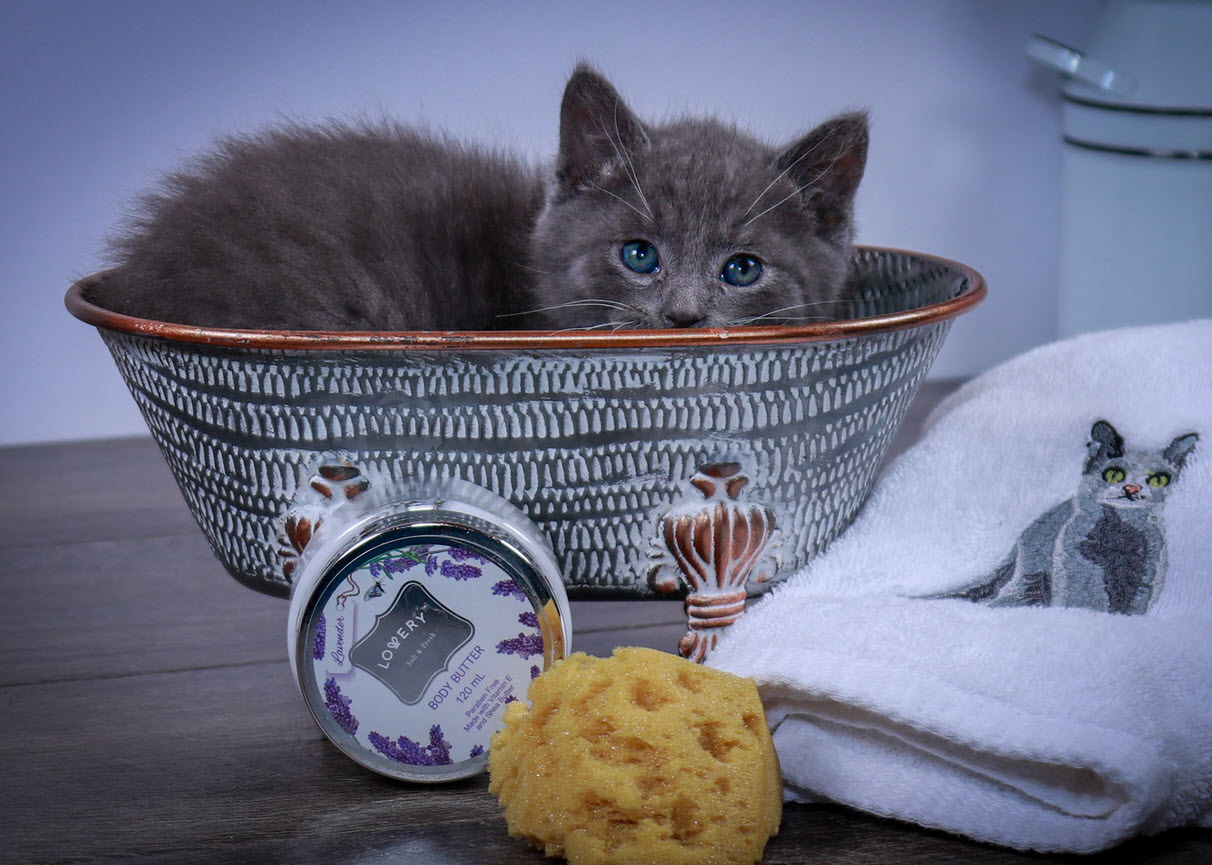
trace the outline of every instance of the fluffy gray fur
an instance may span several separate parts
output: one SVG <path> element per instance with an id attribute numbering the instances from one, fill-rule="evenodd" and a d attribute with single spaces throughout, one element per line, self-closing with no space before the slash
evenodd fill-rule
<path id="1" fill-rule="evenodd" d="M 784 148 L 773 148 L 715 119 L 684 119 L 657 126 L 641 123 L 602 75 L 582 63 L 567 82 L 561 109 L 559 150 L 551 174 L 512 156 L 392 124 L 290 126 L 226 140 L 147 194 L 109 247 L 115 268 L 96 292 L 103 306 L 140 317 L 207 326 L 317 330 L 430 330 L 516 328 L 636 328 L 788 323 L 830 318 L 844 293 L 853 231 L 853 201 L 867 158 L 867 121 L 861 113 L 838 116 Z M 737 253 L 754 257 L 761 265 L 760 278 L 744 288 L 724 282 L 722 268 Z M 651 274 L 626 267 L 619 250 L 633 240 L 650 243 L 661 262 Z"/>

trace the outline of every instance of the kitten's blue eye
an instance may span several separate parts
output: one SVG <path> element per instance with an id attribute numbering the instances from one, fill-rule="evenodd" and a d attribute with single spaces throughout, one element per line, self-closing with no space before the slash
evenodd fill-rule
<path id="1" fill-rule="evenodd" d="M 621 258 L 626 267 L 637 273 L 646 274 L 656 272 L 659 268 L 659 260 L 657 251 L 651 243 L 641 240 L 633 240 L 623 244 L 620 251 Z"/>
<path id="2" fill-rule="evenodd" d="M 760 277 L 763 268 L 761 262 L 753 256 L 748 254 L 737 254 L 726 261 L 720 276 L 723 281 L 733 286 L 744 287 L 751 285 Z"/>

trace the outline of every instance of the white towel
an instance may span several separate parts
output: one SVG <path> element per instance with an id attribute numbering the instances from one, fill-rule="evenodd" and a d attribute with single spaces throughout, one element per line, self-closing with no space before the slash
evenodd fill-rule
<path id="1" fill-rule="evenodd" d="M 963 387 L 935 411 L 920 442 L 888 468 L 856 522 L 817 560 L 753 606 L 723 639 L 708 663 L 757 679 L 782 765 L 787 799 L 830 801 L 1008 846 L 1045 851 L 1093 852 L 1136 835 L 1183 825 L 1212 826 L 1212 320 L 1102 332 L 1050 345 L 1014 359 Z M 1065 505 L 1081 491 L 1108 503 Z"/>

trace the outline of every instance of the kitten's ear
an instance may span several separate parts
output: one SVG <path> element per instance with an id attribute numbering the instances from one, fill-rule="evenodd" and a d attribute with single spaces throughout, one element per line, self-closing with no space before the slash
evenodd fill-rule
<path id="1" fill-rule="evenodd" d="M 560 144 L 556 177 L 566 190 L 575 191 L 597 176 L 609 161 L 624 158 L 625 154 L 644 147 L 648 140 L 644 127 L 607 80 L 587 64 L 581 63 L 575 69 L 566 86 L 561 106 L 560 127 Z"/>
<path id="2" fill-rule="evenodd" d="M 1111 424 L 1103 419 L 1093 423 L 1090 434 L 1090 440 L 1087 445 L 1088 457 L 1085 470 L 1089 471 L 1101 462 L 1110 459 L 1122 457 L 1124 453 L 1122 438 Z"/>
<path id="3" fill-rule="evenodd" d="M 1184 466 L 1186 459 L 1193 449 L 1199 439 L 1199 435 L 1193 432 L 1176 438 L 1169 444 L 1163 453 L 1165 459 L 1180 468 Z"/>
<path id="4" fill-rule="evenodd" d="M 850 243 L 853 233 L 853 210 L 854 198 L 864 172 L 869 139 L 867 114 L 863 112 L 852 112 L 835 117 L 820 125 L 788 147 L 776 157 L 775 166 L 789 176 L 801 189 L 801 194 L 820 220 L 825 238 L 840 244 Z"/>

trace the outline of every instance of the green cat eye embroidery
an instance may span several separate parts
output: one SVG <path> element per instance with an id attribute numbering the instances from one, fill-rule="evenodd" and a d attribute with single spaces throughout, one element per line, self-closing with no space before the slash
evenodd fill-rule
<path id="1" fill-rule="evenodd" d="M 655 272 L 659 269 L 659 259 L 656 249 L 651 243 L 641 240 L 632 240 L 623 244 L 620 249 L 620 256 L 625 266 L 636 273 L 647 274 Z"/>
<path id="2" fill-rule="evenodd" d="M 733 286 L 744 287 L 751 285 L 760 277 L 763 268 L 761 262 L 754 256 L 747 254 L 737 254 L 728 259 L 721 272 L 720 277 L 723 281 Z"/>
<path id="3" fill-rule="evenodd" d="M 1125 479 L 1126 475 L 1125 471 L 1120 467 L 1116 466 L 1112 466 L 1105 469 L 1102 476 L 1105 481 L 1109 483 L 1120 483 Z"/>
<path id="4" fill-rule="evenodd" d="M 1148 476 L 1147 481 L 1150 487 L 1159 488 L 1167 486 L 1171 479 L 1170 474 L 1165 472 L 1157 472 Z"/>

